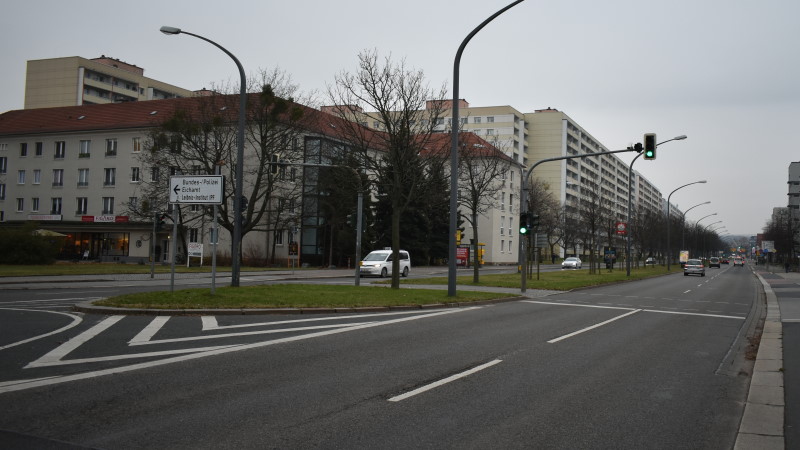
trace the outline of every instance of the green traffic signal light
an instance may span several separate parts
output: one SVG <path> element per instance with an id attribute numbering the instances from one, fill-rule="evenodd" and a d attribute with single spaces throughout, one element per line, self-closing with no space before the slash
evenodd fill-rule
<path id="1" fill-rule="evenodd" d="M 644 135 L 644 158 L 647 160 L 654 160 L 656 157 L 656 133 L 648 133 Z"/>
<path id="2" fill-rule="evenodd" d="M 528 229 L 525 225 L 521 225 L 519 231 L 520 234 L 523 235 L 527 234 L 528 230 Z"/>

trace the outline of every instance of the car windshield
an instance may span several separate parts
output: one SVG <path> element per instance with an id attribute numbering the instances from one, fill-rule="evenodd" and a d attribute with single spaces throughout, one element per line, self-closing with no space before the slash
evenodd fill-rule
<path id="1" fill-rule="evenodd" d="M 369 253 L 364 259 L 364 261 L 382 261 L 386 260 L 388 254 L 384 253 Z"/>
<path id="2" fill-rule="evenodd" d="M 577 261 L 577 258 L 573 257 L 570 257 L 566 259 L 565 262 L 572 262 Z"/>
<path id="3" fill-rule="evenodd" d="M 687 265 L 701 265 L 701 261 L 697 259 L 690 259 L 689 261 L 688 259 Z"/>

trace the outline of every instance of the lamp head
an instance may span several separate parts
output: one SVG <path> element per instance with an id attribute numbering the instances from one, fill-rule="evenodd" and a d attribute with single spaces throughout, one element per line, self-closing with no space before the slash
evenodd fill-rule
<path id="1" fill-rule="evenodd" d="M 687 139 L 687 136 L 685 135 L 682 135 L 678 136 L 672 139 L 677 140 L 683 140 Z"/>
<path id="2" fill-rule="evenodd" d="M 168 35 L 176 35 L 181 33 L 181 29 L 179 28 L 167 26 L 162 26 L 160 29 L 161 32 Z"/>

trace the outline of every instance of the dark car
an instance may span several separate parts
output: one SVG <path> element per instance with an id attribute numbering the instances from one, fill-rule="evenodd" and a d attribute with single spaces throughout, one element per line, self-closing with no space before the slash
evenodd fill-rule
<path id="1" fill-rule="evenodd" d="M 703 263 L 700 259 L 689 259 L 684 266 L 684 275 L 687 276 L 691 274 L 696 274 L 705 277 L 705 267 Z"/>

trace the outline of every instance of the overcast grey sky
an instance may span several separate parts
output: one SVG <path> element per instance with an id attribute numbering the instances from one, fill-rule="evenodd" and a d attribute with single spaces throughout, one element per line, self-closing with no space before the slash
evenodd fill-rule
<path id="1" fill-rule="evenodd" d="M 678 186 L 706 178 L 709 183 L 690 186 L 675 193 L 671 200 L 684 209 L 706 201 L 712 202 L 689 211 L 688 221 L 713 213 L 719 214 L 700 223 L 720 221 L 732 235 L 760 233 L 775 206 L 786 206 L 788 164 L 800 160 L 800 147 L 794 134 L 800 127 L 800 3 L 796 0 L 674 0 L 658 2 L 643 0 L 576 0 L 569 2 L 526 0 L 495 20 L 473 38 L 462 57 L 460 94 L 473 106 L 510 105 L 523 112 L 550 107 L 563 111 L 610 149 L 620 149 L 641 140 L 643 133 L 656 132 L 659 142 L 685 133 L 689 139 L 663 145 L 655 161 L 638 160 L 633 167 L 658 187 L 665 197 Z M 341 70 L 355 71 L 359 51 L 372 48 L 424 71 L 431 86 L 452 85 L 453 58 L 460 43 L 475 26 L 511 1 L 481 0 L 409 0 L 389 2 L 363 0 L 165 1 L 142 0 L 135 2 L 36 0 L 5 0 L 0 22 L 3 39 L 0 112 L 23 108 L 26 60 L 71 56 L 93 58 L 104 54 L 144 68 L 146 76 L 189 89 L 198 89 L 229 81 L 238 84 L 236 67 L 226 54 L 191 36 L 165 36 L 158 31 L 162 25 L 175 26 L 216 41 L 236 55 L 248 73 L 276 66 L 288 72 L 303 91 L 321 91 Z"/>

